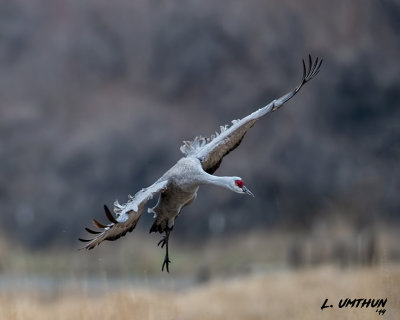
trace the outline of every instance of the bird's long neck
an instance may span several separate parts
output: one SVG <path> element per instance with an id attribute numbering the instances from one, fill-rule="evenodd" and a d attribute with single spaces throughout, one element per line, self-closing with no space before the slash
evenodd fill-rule
<path id="1" fill-rule="evenodd" d="M 206 173 L 204 173 L 201 178 L 200 181 L 201 184 L 207 184 L 214 185 L 226 188 L 227 189 L 231 189 L 230 186 L 231 177 L 221 176 L 217 176 Z"/>

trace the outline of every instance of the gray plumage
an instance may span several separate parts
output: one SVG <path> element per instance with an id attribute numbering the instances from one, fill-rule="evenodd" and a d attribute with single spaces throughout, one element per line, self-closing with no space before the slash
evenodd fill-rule
<path id="1" fill-rule="evenodd" d="M 148 212 L 153 213 L 155 220 L 149 232 L 165 232 L 165 237 L 158 243 L 162 247 L 166 244 L 166 254 L 162 268 L 169 270 L 168 244 L 169 234 L 173 227 L 175 219 L 180 213 L 183 207 L 191 203 L 196 198 L 198 189 L 201 185 L 208 184 L 220 186 L 238 193 L 253 195 L 244 185 L 243 180 L 239 177 L 221 177 L 213 175 L 220 165 L 223 158 L 240 144 L 247 131 L 263 116 L 279 108 L 299 91 L 303 85 L 313 78 L 319 72 L 322 61 L 317 58 L 314 62 L 309 55 L 308 68 L 303 59 L 303 77 L 298 86 L 293 90 L 240 120 L 233 120 L 231 126 L 221 126 L 219 132 L 209 138 L 197 137 L 192 141 L 185 141 L 180 149 L 184 156 L 159 179 L 152 185 L 136 193 L 133 197 L 129 196 L 128 202 L 124 204 L 114 203 L 115 218 L 106 206 L 104 206 L 105 212 L 110 223 L 105 225 L 94 219 L 93 223 L 100 231 L 93 230 L 86 228 L 89 233 L 97 235 L 93 238 L 88 240 L 84 239 L 79 239 L 87 243 L 84 248 L 92 249 L 105 240 L 116 240 L 134 229 L 148 201 L 159 194 L 158 202 L 155 207 L 149 208 Z"/>

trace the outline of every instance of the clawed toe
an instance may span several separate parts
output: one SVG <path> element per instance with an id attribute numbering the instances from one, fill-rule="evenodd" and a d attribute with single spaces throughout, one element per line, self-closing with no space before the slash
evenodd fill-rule
<path id="1" fill-rule="evenodd" d="M 162 271 L 164 271 L 164 267 L 165 267 L 167 272 L 169 273 L 169 265 L 171 262 L 167 256 L 164 260 L 163 264 L 162 265 Z"/>
<path id="2" fill-rule="evenodd" d="M 167 229 L 166 231 L 165 229 L 165 234 L 163 238 L 159 241 L 157 245 L 162 247 L 163 249 L 165 245 L 165 255 L 164 260 L 162 266 L 162 271 L 164 271 L 164 267 L 166 269 L 169 274 L 169 265 L 171 262 L 169 259 L 169 251 L 168 244 L 170 231 L 173 229 Z"/>

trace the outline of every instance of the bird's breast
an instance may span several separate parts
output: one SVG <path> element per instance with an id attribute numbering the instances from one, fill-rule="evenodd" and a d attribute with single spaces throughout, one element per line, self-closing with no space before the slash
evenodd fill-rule
<path id="1" fill-rule="evenodd" d="M 158 202 L 156 206 L 150 210 L 153 212 L 160 218 L 169 218 L 167 219 L 173 218 L 178 215 L 183 207 L 189 203 L 195 198 L 198 187 L 193 189 L 189 191 L 182 190 L 181 188 L 176 187 L 172 187 L 166 192 L 161 194 Z"/>

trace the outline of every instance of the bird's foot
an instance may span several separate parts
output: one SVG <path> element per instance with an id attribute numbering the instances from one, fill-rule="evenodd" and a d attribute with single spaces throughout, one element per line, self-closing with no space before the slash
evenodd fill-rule
<path id="1" fill-rule="evenodd" d="M 165 267 L 167 272 L 169 273 L 169 265 L 171 262 L 169 259 L 168 255 L 166 255 L 163 262 L 162 267 L 162 271 L 164 271 L 164 267 Z"/>
<path id="2" fill-rule="evenodd" d="M 161 240 L 159 241 L 158 246 L 161 246 L 162 249 L 165 245 L 165 257 L 162 266 L 162 271 L 164 271 L 164 267 L 166 269 L 169 274 L 169 265 L 171 262 L 169 259 L 169 249 L 168 245 L 170 232 L 172 229 L 173 228 L 169 228 L 165 230 L 165 234 Z"/>

